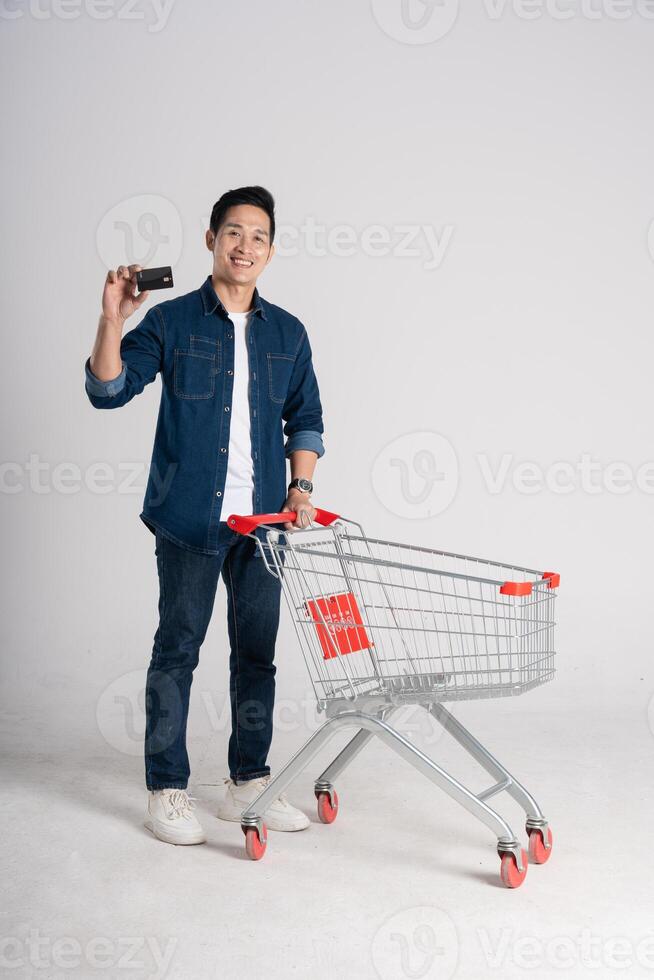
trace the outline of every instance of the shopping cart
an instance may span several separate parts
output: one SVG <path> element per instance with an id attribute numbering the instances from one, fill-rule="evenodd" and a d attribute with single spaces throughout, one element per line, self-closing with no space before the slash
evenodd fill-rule
<path id="1" fill-rule="evenodd" d="M 444 706 L 444 702 L 519 695 L 553 678 L 554 603 L 560 575 L 365 536 L 361 525 L 319 508 L 309 527 L 283 531 L 273 525 L 296 520 L 294 512 L 228 517 L 229 528 L 254 538 L 270 573 L 280 579 L 324 722 L 240 817 L 248 856 L 257 861 L 266 852 L 267 832 L 262 817 L 269 805 L 311 761 L 330 737 L 352 726 L 357 732 L 314 783 L 320 822 L 333 823 L 340 803 L 333 783 L 375 735 L 495 833 L 503 883 L 512 889 L 523 883 L 529 863 L 546 863 L 552 851 L 552 832 L 533 797 Z M 393 713 L 407 704 L 421 706 L 497 781 L 475 794 L 388 724 Z M 505 790 L 526 812 L 527 852 L 503 817 L 487 804 L 490 799 Z"/>

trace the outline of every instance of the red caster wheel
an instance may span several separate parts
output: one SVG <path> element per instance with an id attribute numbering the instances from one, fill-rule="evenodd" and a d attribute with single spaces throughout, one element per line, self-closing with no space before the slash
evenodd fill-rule
<path id="1" fill-rule="evenodd" d="M 500 873 L 501 879 L 504 885 L 509 888 L 517 888 L 524 882 L 528 868 L 528 859 L 526 850 L 522 849 L 522 856 L 523 870 L 519 871 L 515 857 L 510 851 L 501 855 L 501 868 Z"/>
<path id="2" fill-rule="evenodd" d="M 545 846 L 543 835 L 541 830 L 528 828 L 529 840 L 528 848 L 529 862 L 535 864 L 545 864 L 549 859 L 552 852 L 552 831 L 548 827 L 547 836 L 549 847 Z"/>
<path id="3" fill-rule="evenodd" d="M 316 793 L 317 803 L 317 809 L 319 820 L 323 823 L 330 824 L 335 821 L 338 811 L 338 796 L 335 790 L 331 794 L 330 800 L 330 793 L 324 791 Z"/>
<path id="4" fill-rule="evenodd" d="M 263 840 L 259 837 L 259 833 L 256 827 L 242 827 L 246 839 L 245 841 L 246 853 L 250 859 L 256 861 L 261 859 L 265 854 L 267 843 L 267 829 L 265 824 L 263 824 Z"/>

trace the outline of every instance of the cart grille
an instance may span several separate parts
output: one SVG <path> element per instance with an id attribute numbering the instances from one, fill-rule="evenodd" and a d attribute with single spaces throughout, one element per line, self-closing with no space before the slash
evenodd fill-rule
<path id="1" fill-rule="evenodd" d="M 338 522 L 328 529 L 283 533 L 271 531 L 267 538 L 276 572 L 280 577 L 317 699 L 324 701 L 378 694 L 394 701 L 443 701 L 516 695 L 550 680 L 554 673 L 554 608 L 556 592 L 537 570 L 366 537 L 359 525 L 359 533 L 351 533 L 351 523 Z M 505 581 L 532 583 L 530 595 L 501 594 L 500 589 Z"/>

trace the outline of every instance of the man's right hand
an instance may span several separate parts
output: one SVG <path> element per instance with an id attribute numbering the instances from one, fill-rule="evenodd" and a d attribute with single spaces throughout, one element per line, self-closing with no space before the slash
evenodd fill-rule
<path id="1" fill-rule="evenodd" d="M 122 326 L 127 319 L 137 310 L 149 296 L 149 291 L 137 293 L 136 273 L 142 269 L 141 265 L 133 264 L 128 266 L 120 265 L 117 270 L 109 270 L 105 282 L 102 300 L 102 315 L 107 321 Z"/>

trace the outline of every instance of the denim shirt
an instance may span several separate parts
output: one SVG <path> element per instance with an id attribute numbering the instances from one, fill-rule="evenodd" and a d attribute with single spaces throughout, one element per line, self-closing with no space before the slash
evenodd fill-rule
<path id="1" fill-rule="evenodd" d="M 138 325 L 121 339 L 122 371 L 117 378 L 103 383 L 91 371 L 89 357 L 85 364 L 85 390 L 93 407 L 110 410 L 125 405 L 161 372 L 162 390 L 153 451 L 141 518 L 153 533 L 157 530 L 176 543 L 203 554 L 217 554 L 219 525 L 230 516 L 220 512 L 227 471 L 230 424 L 234 378 L 234 327 L 208 276 L 200 289 L 151 307 Z M 309 340 L 303 324 L 288 312 L 262 299 L 255 288 L 248 334 L 250 424 L 254 483 L 252 513 L 279 513 L 287 497 L 286 458 L 296 450 L 313 450 L 319 457 L 324 455 L 322 409 Z"/>

